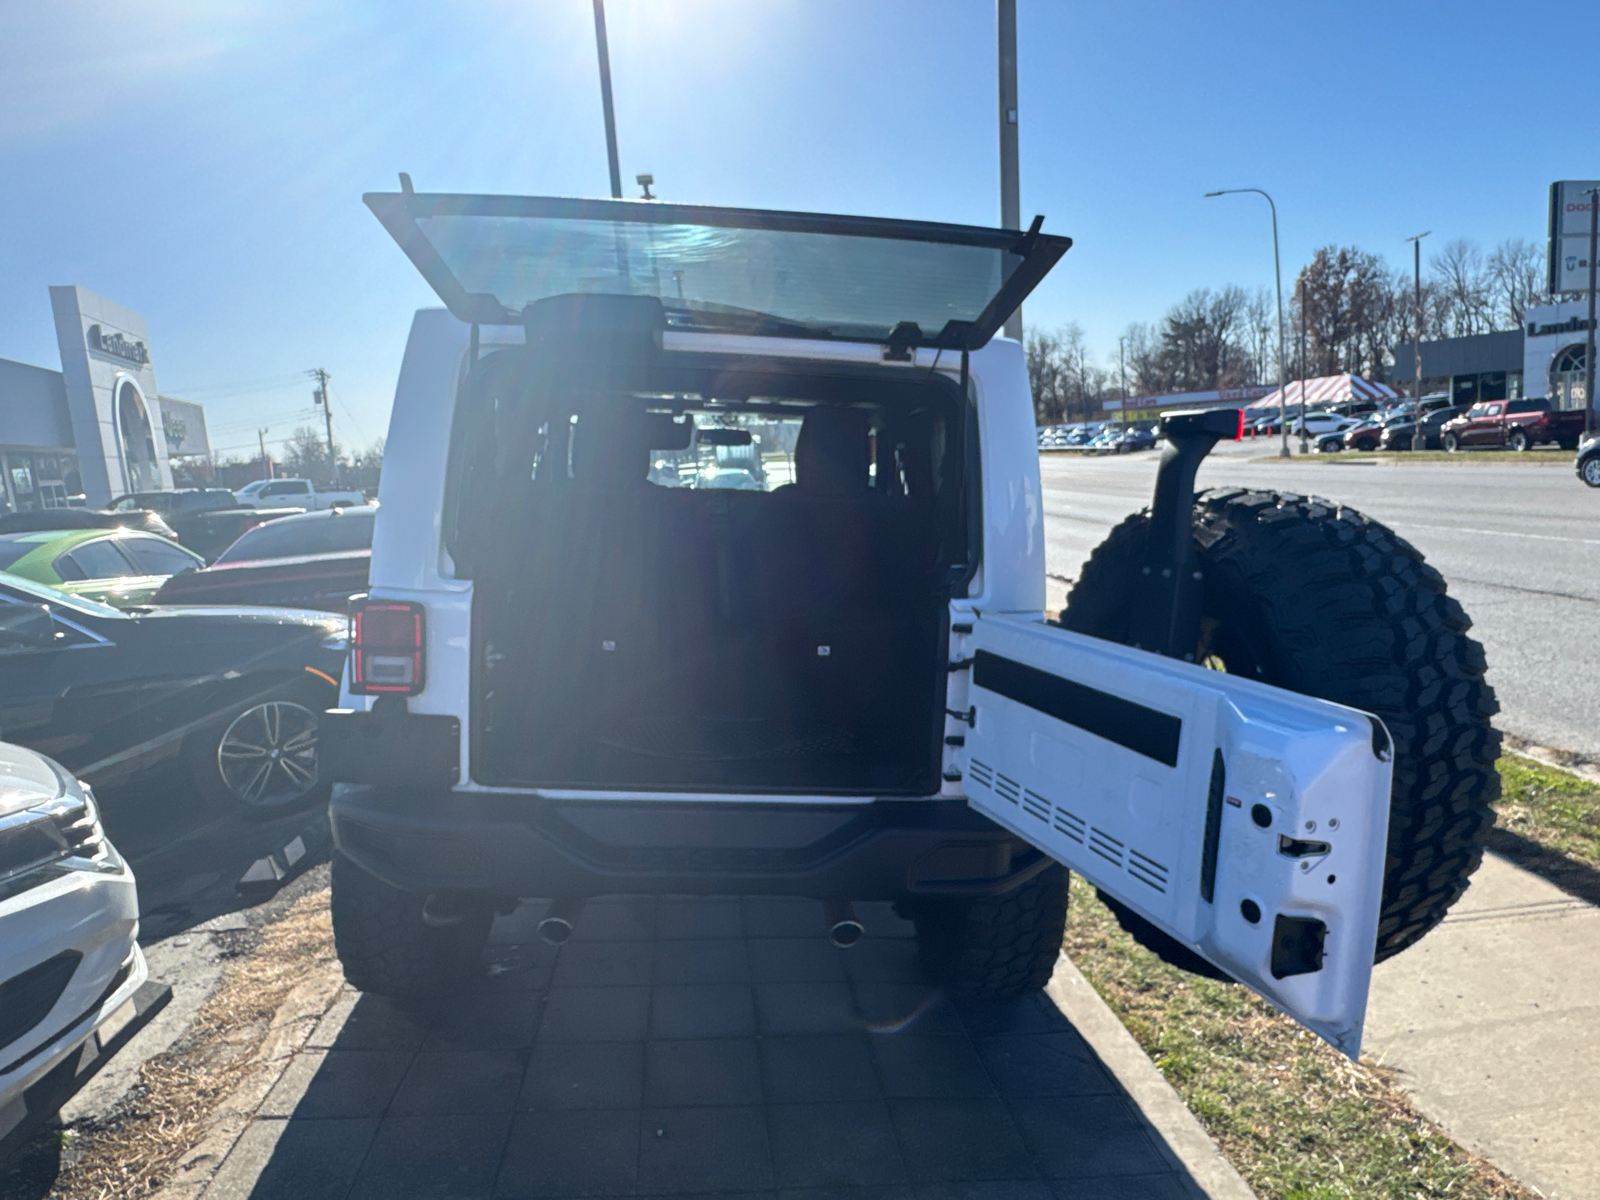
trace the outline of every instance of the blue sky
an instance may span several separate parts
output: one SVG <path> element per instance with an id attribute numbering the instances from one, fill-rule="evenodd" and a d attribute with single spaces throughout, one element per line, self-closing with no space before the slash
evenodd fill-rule
<path id="1" fill-rule="evenodd" d="M 151 0 L 135 5 L 106 2 L 0 5 L 0 356 L 57 366 L 46 286 L 78 282 L 146 315 L 162 391 L 206 401 L 215 447 L 246 449 L 262 424 L 279 440 L 310 416 L 307 367 L 332 371 L 337 435 L 358 446 L 383 433 L 410 314 L 433 297 L 359 200 L 410 171 L 420 190 L 602 195 L 608 190 L 589 0 L 385 0 Z M 1279 202 L 1286 279 L 1317 245 L 1352 242 L 1402 263 L 1406 236 L 1543 239 L 1549 181 L 1600 176 L 1581 65 L 1600 39 L 1600 5 L 1566 4 L 1557 17 L 1509 3 L 1065 3 L 1019 0 L 1022 208 L 1077 244 L 1025 311 L 1030 326 L 1079 321 L 1103 361 L 1127 322 L 1152 319 L 1193 287 L 1272 281 L 1266 205 L 1256 197 L 1200 198 L 1213 187 L 1265 186 Z M 983 0 L 609 0 L 608 14 L 624 179 L 650 170 L 670 200 L 998 223 L 994 9 Z"/>

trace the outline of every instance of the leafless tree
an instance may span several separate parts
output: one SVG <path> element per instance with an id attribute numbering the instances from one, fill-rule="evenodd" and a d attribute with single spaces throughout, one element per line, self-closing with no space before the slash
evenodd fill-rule
<path id="1" fill-rule="evenodd" d="M 1500 243 L 1488 258 L 1487 269 L 1493 305 L 1492 318 L 1496 329 L 1518 329 L 1525 323 L 1527 308 L 1550 303 L 1553 299 L 1547 289 L 1546 250 L 1523 238 L 1510 238 Z"/>
<path id="2" fill-rule="evenodd" d="M 1429 259 L 1430 274 L 1438 287 L 1450 336 L 1471 336 L 1491 331 L 1493 326 L 1490 279 L 1479 247 L 1469 239 L 1457 239 L 1445 244 L 1442 251 Z"/>

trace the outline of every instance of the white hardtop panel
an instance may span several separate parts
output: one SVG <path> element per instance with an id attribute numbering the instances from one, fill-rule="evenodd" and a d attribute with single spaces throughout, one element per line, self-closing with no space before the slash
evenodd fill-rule
<path id="1" fill-rule="evenodd" d="M 969 696 L 973 719 L 959 761 L 971 804 L 1076 871 L 1348 1054 L 1358 1057 L 1380 909 L 1391 780 L 1387 734 L 1370 714 L 1012 616 L 982 614 L 962 641 L 964 656 L 974 658 Z M 1308 966 L 1316 957 L 1317 921 L 1325 927 L 1320 969 Z M 1213 782 L 1218 751 L 1225 771 Z"/>

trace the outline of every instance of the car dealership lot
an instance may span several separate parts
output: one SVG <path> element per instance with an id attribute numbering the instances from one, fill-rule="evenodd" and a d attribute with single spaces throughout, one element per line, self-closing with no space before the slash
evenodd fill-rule
<path id="1" fill-rule="evenodd" d="M 1600 758 L 1600 682 L 1592 668 L 1592 639 L 1600 607 L 1600 492 L 1582 487 L 1568 464 L 1526 465 L 1489 452 L 1468 456 L 1460 463 L 1256 461 L 1278 450 L 1273 438 L 1220 447 L 1202 467 L 1198 482 L 1202 488 L 1236 485 L 1320 495 L 1352 506 L 1392 527 L 1425 554 L 1474 621 L 1474 634 L 1483 642 L 1502 711 L 1497 723 L 1503 730 L 1538 744 Z M 1149 502 L 1158 455 L 1128 457 L 1041 456 L 1051 608 L 1059 607 L 1082 562 L 1114 524 Z"/>

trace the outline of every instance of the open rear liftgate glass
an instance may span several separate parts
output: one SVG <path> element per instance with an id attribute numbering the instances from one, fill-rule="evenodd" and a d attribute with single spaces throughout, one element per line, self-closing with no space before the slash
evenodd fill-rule
<path id="1" fill-rule="evenodd" d="M 970 718 L 961 765 L 969 803 L 1067 865 L 1354 1058 L 1358 1055 L 1378 924 L 1391 778 L 1387 731 L 1369 714 L 1016 617 L 986 615 L 976 619 L 962 649 L 971 662 Z"/>
<path id="2" fill-rule="evenodd" d="M 968 351 L 983 346 L 1070 246 L 1070 238 L 1039 233 L 1040 217 L 1027 232 L 904 220 L 692 206 L 640 201 L 414 193 L 369 193 L 364 200 L 456 317 L 476 324 L 518 324 L 527 305 L 564 293 L 650 295 L 661 299 L 669 328 L 886 343 L 901 352 L 921 345 Z"/>

